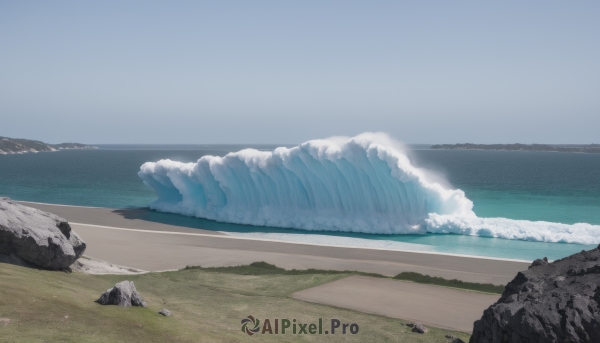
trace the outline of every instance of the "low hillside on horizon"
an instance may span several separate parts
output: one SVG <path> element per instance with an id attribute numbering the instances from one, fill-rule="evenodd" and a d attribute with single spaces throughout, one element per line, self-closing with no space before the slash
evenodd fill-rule
<path id="1" fill-rule="evenodd" d="M 0 136 L 0 154 L 19 154 L 31 152 L 33 153 L 42 152 L 48 152 L 69 149 L 95 149 L 98 147 L 77 143 L 71 143 L 49 144 L 41 141 L 17 138 L 18 139 Z"/>
<path id="2" fill-rule="evenodd" d="M 554 144 L 556 145 L 548 144 L 522 144 L 518 143 L 512 144 L 481 144 L 466 143 L 462 144 L 437 144 L 430 147 L 432 149 L 468 150 L 485 150 L 508 151 L 528 151 L 551 152 L 565 152 L 588 153 L 600 153 L 600 144 Z"/>

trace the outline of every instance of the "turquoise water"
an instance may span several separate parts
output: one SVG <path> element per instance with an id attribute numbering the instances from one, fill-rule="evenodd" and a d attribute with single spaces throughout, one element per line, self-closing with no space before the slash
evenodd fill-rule
<path id="1" fill-rule="evenodd" d="M 570 224 L 581 222 L 600 225 L 600 155 L 529 152 L 464 151 L 416 149 L 409 152 L 412 162 L 443 175 L 452 186 L 464 190 L 475 205 L 474 209 L 479 217 L 501 217 L 513 219 L 540 220 Z M 221 155 L 249 146 L 229 145 L 211 145 L 207 146 L 103 146 L 97 150 L 72 150 L 49 153 L 14 155 L 0 155 L 0 195 L 19 200 L 85 206 L 120 208 L 145 207 L 156 198 L 153 190 L 143 185 L 137 174 L 142 163 L 167 158 L 182 161 L 194 161 L 206 154 Z M 321 235 L 350 237 L 374 240 L 386 240 L 425 245 L 441 252 L 532 260 L 544 256 L 554 259 L 593 247 L 575 244 L 530 242 L 468 236 L 431 234 L 423 235 L 383 235 L 319 232 Z M 150 220 L 213 230 L 236 232 L 264 232 L 302 234 L 306 231 L 230 224 L 157 212 L 147 212 Z M 275 146 L 252 146 L 267 151 Z"/>
<path id="2" fill-rule="evenodd" d="M 453 187 L 462 189 L 474 203 L 474 210 L 479 217 L 499 217 L 537 221 L 539 220 L 569 224 L 581 222 L 600 225 L 600 154 L 486 151 L 432 150 L 412 151 L 413 158 L 419 166 L 442 173 Z"/>

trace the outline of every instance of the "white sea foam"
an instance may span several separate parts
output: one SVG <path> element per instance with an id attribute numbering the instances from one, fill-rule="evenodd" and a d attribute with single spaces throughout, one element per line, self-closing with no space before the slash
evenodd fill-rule
<path id="1" fill-rule="evenodd" d="M 450 233 L 479 236 L 532 241 L 573 243 L 584 244 L 600 244 L 600 226 L 586 223 L 566 224 L 540 221 L 515 220 L 504 218 L 467 218 L 433 214 L 432 212 L 426 220 L 427 231 L 433 233 Z"/>
<path id="2" fill-rule="evenodd" d="M 402 146 L 383 133 L 365 133 L 352 138 L 342 137 L 309 141 L 292 148 L 279 148 L 273 151 L 244 150 L 228 154 L 224 157 L 204 156 L 194 163 L 184 163 L 168 160 L 144 163 L 138 175 L 155 190 L 160 198 L 149 206 L 157 210 L 233 223 L 311 230 L 347 231 L 367 233 L 408 234 L 432 232 L 474 235 L 553 242 L 567 242 L 587 244 L 600 244 L 600 226 L 585 224 L 570 225 L 544 222 L 517 221 L 501 218 L 478 218 L 472 210 L 473 204 L 461 190 L 445 187 L 425 170 L 414 167 L 402 150 Z"/>

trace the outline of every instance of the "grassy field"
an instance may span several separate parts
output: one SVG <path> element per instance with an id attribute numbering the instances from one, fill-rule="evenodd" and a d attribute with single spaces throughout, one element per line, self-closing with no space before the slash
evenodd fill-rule
<path id="1" fill-rule="evenodd" d="M 356 275 L 384 278 L 390 278 L 381 274 L 352 271 L 324 270 L 314 269 L 296 270 L 298 269 L 287 270 L 265 262 L 255 262 L 248 265 L 219 268 L 203 268 L 199 266 L 189 266 L 185 269 L 201 269 L 207 271 L 233 273 L 243 275 L 295 275 L 318 274 L 333 274 Z M 504 290 L 505 286 L 486 283 L 480 283 L 466 282 L 455 279 L 450 280 L 439 277 L 434 277 L 414 272 L 403 272 L 391 278 L 392 279 L 440 286 L 492 294 L 502 294 Z"/>
<path id="2" fill-rule="evenodd" d="M 349 273 L 318 271 L 286 271 L 267 264 L 232 268 L 188 268 L 180 271 L 123 276 L 107 275 L 102 276 L 39 270 L 0 263 L 0 319 L 0 342 L 299 342 L 347 342 L 450 342 L 444 336 L 450 333 L 468 341 L 469 334 L 433 328 L 425 335 L 410 332 L 405 321 L 296 300 L 289 297 L 291 293 L 349 276 Z M 314 323 L 321 317 L 327 324 L 332 317 L 346 323 L 358 323 L 361 329 L 357 335 L 291 335 L 260 335 L 248 336 L 241 331 L 240 321 L 249 315 L 259 318 L 280 318 L 297 319 L 299 323 Z M 123 280 L 133 280 L 147 304 L 148 308 L 127 308 L 99 305 L 94 302 L 102 292 Z M 164 317 L 156 314 L 162 307 L 172 311 L 173 317 Z"/>

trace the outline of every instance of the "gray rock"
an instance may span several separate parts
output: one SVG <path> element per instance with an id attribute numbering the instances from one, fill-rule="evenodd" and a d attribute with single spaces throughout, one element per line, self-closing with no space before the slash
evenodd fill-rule
<path id="1" fill-rule="evenodd" d="M 118 283 L 113 287 L 104 292 L 101 296 L 96 302 L 102 305 L 116 305 L 125 307 L 136 306 L 146 307 L 146 303 L 145 303 L 136 289 L 134 282 L 130 281 L 123 281 Z"/>
<path id="2" fill-rule="evenodd" d="M 446 338 L 451 340 L 451 343 L 466 343 L 463 340 L 453 335 L 445 335 L 445 339 Z"/>
<path id="3" fill-rule="evenodd" d="M 527 268 L 530 269 L 534 267 L 542 265 L 546 265 L 548 264 L 548 260 L 547 257 L 542 258 L 544 259 L 538 259 L 534 260 L 532 264 Z"/>
<path id="4" fill-rule="evenodd" d="M 67 268 L 83 255 L 86 248 L 85 242 L 74 233 L 66 220 L 58 216 L 36 209 L 18 204 L 7 198 L 0 198 L 0 254 L 7 256 L 13 255 L 35 266 L 52 269 L 62 269 Z"/>
<path id="5" fill-rule="evenodd" d="M 4 263 L 33 268 L 36 268 L 37 266 L 31 263 L 29 263 L 25 261 L 17 256 L 13 254 L 7 255 L 0 254 L 0 263 Z"/>
<path id="6" fill-rule="evenodd" d="M 425 327 L 420 323 L 413 323 L 412 328 L 413 326 L 412 332 L 414 332 L 422 334 L 428 332 L 428 329 Z"/>
<path id="7" fill-rule="evenodd" d="M 474 323 L 473 334 L 469 343 L 526 343 L 530 342 L 541 343 L 557 343 L 600 342 L 600 250 L 594 249 L 572 255 L 566 258 L 549 263 L 545 260 L 536 260 L 527 271 L 520 272 L 506 287 L 500 299 L 494 304 L 484 311 L 482 318 Z"/>
<path id="8" fill-rule="evenodd" d="M 172 316 L 172 313 L 167 309 L 163 309 L 158 312 L 158 313 L 164 316 Z"/>

